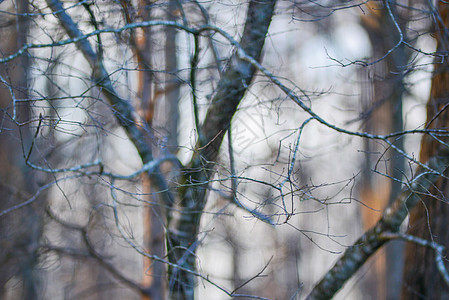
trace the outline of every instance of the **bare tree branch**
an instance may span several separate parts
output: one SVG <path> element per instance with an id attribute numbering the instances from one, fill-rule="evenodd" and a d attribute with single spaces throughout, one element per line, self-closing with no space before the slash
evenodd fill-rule
<path id="1" fill-rule="evenodd" d="M 92 76 L 98 87 L 102 89 L 104 95 L 111 104 L 114 114 L 117 119 L 126 132 L 138 151 L 143 163 L 146 164 L 154 160 L 150 144 L 147 134 L 151 132 L 149 128 L 145 127 L 144 122 L 138 122 L 138 116 L 130 102 L 121 98 L 114 88 L 113 85 L 100 57 L 92 48 L 86 37 L 78 28 L 78 27 L 64 9 L 61 2 L 57 0 L 47 0 L 47 3 L 57 17 L 71 39 L 76 40 L 76 45 L 89 63 L 93 72 Z M 173 201 L 168 189 L 168 184 L 161 174 L 158 165 L 148 174 L 159 191 L 163 192 L 164 201 L 168 204 Z M 141 128 L 136 124 L 141 123 Z"/>
<path id="2" fill-rule="evenodd" d="M 401 193 L 392 204 L 385 211 L 382 217 L 375 226 L 366 232 L 350 247 L 346 251 L 333 267 L 321 280 L 314 288 L 307 298 L 308 300 L 323 299 L 330 299 L 354 274 L 368 259 L 372 255 L 382 246 L 391 239 L 383 234 L 387 232 L 397 233 L 401 225 L 408 213 L 420 200 L 420 195 L 428 193 L 428 189 L 440 178 L 449 165 L 449 154 L 443 151 L 439 155 L 430 159 L 427 167 L 436 171 L 430 172 L 421 170 L 416 177 Z"/>
<path id="3" fill-rule="evenodd" d="M 256 68 L 250 63 L 239 58 L 235 53 L 230 60 L 230 64 L 220 80 L 205 119 L 198 135 L 198 140 L 193 157 L 187 168 L 188 172 L 184 176 L 181 188 L 179 190 L 181 200 L 178 214 L 170 217 L 168 247 L 170 260 L 193 270 L 196 264 L 194 255 L 201 216 L 206 203 L 206 189 L 215 167 L 215 163 L 221 143 L 240 102 L 253 78 Z M 262 50 L 274 10 L 275 1 L 251 1 L 248 8 L 247 17 L 241 41 L 241 48 L 256 61 L 260 60 Z M 171 292 L 173 299 L 193 299 L 194 289 L 194 277 L 190 274 L 178 269 L 170 268 Z M 207 30 L 204 26 L 201 30 Z M 196 186 L 188 186 L 192 183 Z"/>
<path id="4" fill-rule="evenodd" d="M 435 254 L 435 262 L 437 267 L 447 286 L 449 286 L 449 273 L 444 264 L 443 252 L 446 248 L 444 246 L 438 243 L 431 241 L 426 240 L 412 235 L 400 233 L 387 233 L 382 233 L 382 236 L 391 239 L 389 240 L 396 239 L 401 239 L 405 241 L 414 243 L 421 246 L 430 248 L 434 250 Z"/>

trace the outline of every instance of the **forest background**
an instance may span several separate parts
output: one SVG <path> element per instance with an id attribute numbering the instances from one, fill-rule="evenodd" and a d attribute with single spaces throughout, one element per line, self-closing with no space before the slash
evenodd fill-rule
<path id="1" fill-rule="evenodd" d="M 449 245 L 447 192 L 449 73 L 447 69 L 449 6 L 445 1 L 412 0 L 408 1 L 183 1 L 117 0 L 113 1 L 4 0 L 0 4 L 0 299 L 310 299 L 371 299 L 446 299 L 449 295 L 446 249 Z"/>

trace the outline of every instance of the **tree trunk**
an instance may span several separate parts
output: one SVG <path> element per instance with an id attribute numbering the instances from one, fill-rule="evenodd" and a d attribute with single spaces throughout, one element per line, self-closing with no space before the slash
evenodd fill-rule
<path id="1" fill-rule="evenodd" d="M 198 141 L 191 161 L 184 171 L 181 185 L 178 189 L 178 194 L 181 200 L 172 212 L 168 219 L 170 219 L 167 245 L 169 261 L 181 267 L 169 266 L 169 273 L 170 279 L 169 288 L 171 295 L 171 299 L 194 299 L 195 280 L 196 262 L 195 252 L 199 242 L 198 238 L 201 216 L 206 203 L 208 181 L 213 177 L 215 165 L 221 143 L 225 133 L 255 73 L 255 68 L 249 63 L 240 59 L 234 53 L 228 68 L 224 73 L 218 84 L 216 92 L 212 100 L 204 121 L 199 131 Z M 246 21 L 241 40 L 241 46 L 246 53 L 257 61 L 260 60 L 264 43 L 274 10 L 275 0 L 266 0 L 264 1 L 250 1 L 248 8 Z"/>
<path id="2" fill-rule="evenodd" d="M 410 53 L 402 43 L 397 47 L 386 57 L 368 68 L 362 68 L 368 73 L 363 80 L 368 82 L 362 92 L 368 93 L 362 116 L 366 132 L 382 135 L 403 130 L 402 109 L 402 97 L 404 90 L 404 71 Z M 376 141 L 365 139 L 366 161 L 362 180 L 361 199 L 365 206 L 361 207 L 363 225 L 365 229 L 372 227 L 381 217 L 381 211 L 397 197 L 401 190 L 401 183 L 405 162 L 404 157 L 391 149 L 387 151 Z M 381 249 L 376 255 L 374 269 L 369 275 L 367 288 L 372 296 L 377 299 L 397 299 L 401 292 L 396 288 L 402 284 L 403 247 L 401 242 L 391 242 L 385 249 Z M 360 19 L 369 36 L 373 50 L 373 59 L 377 60 L 383 57 L 394 48 L 400 39 L 399 33 L 394 22 L 405 18 L 400 18 L 395 6 L 390 4 L 391 17 L 386 6 L 376 2 L 370 2 L 366 4 L 370 13 L 363 14 Z M 373 167 L 398 181 L 394 181 L 389 178 L 373 173 Z M 392 141 L 399 149 L 403 149 L 403 138 Z M 404 22 L 400 20 L 398 24 L 404 33 L 405 26 Z"/>
<path id="3" fill-rule="evenodd" d="M 153 94 L 151 89 L 153 76 L 149 61 L 151 57 L 152 32 L 150 28 L 145 28 L 143 37 L 145 48 L 141 48 L 141 53 L 146 53 L 145 69 L 140 71 L 138 94 L 142 94 L 141 103 L 144 108 L 144 116 L 150 127 L 155 128 L 161 133 L 160 138 L 164 148 L 173 153 L 178 149 L 178 143 L 177 134 L 179 118 L 178 106 L 179 100 L 179 90 L 180 86 L 176 72 L 178 68 L 177 64 L 176 29 L 167 26 L 164 30 L 165 38 L 165 68 L 166 72 L 164 88 L 156 89 Z M 164 219 L 165 213 L 162 207 L 163 201 L 157 195 L 151 187 L 151 183 L 147 177 L 143 180 L 144 192 L 148 195 L 149 203 L 154 203 L 145 208 L 144 215 L 144 244 L 150 254 L 162 257 L 166 256 L 165 241 L 165 224 Z M 143 300 L 163 299 L 167 293 L 166 274 L 166 264 L 145 258 L 144 272 L 144 284 L 153 291 L 151 299 L 144 296 Z M 176 14 L 179 10 L 178 1 L 170 0 L 167 5 L 167 20 L 176 21 Z M 164 173 L 168 173 L 167 177 L 171 177 L 170 172 L 171 166 L 165 163 L 162 167 Z M 151 20 L 150 14 L 148 9 L 143 20 Z M 157 155 L 165 155 L 161 153 L 156 148 L 152 150 Z"/>
<path id="4" fill-rule="evenodd" d="M 35 188 L 33 178 L 26 166 L 24 157 L 29 149 L 31 136 L 27 125 L 30 115 L 29 102 L 20 101 L 28 98 L 27 86 L 28 82 L 28 62 L 27 53 L 6 64 L 0 64 L 0 122 L 0 211 L 4 210 L 23 202 L 29 198 Z M 37 275 L 35 269 L 38 259 L 37 249 L 39 239 L 41 235 L 41 215 L 35 205 L 29 205 L 21 209 L 6 214 L 0 217 L 0 299 L 38 299 L 39 295 Z M 0 25 L 0 58 L 16 52 L 26 41 L 28 32 L 28 23 L 26 17 L 19 15 L 28 12 L 28 1 L 20 0 L 15 3 L 11 3 L 7 9 L 12 15 L 1 14 Z M 12 279 L 11 285 L 20 282 L 21 288 L 14 287 L 10 289 L 5 286 Z"/>
<path id="5" fill-rule="evenodd" d="M 436 267 L 434 252 L 428 248 L 412 243 L 406 245 L 406 256 L 402 294 L 402 299 L 449 299 L 449 288 L 444 282 Z M 447 249 L 449 245 L 449 231 L 447 225 L 449 218 L 449 207 L 446 200 L 449 195 L 449 189 L 448 180 L 442 177 L 429 190 L 428 194 L 422 196 L 422 202 L 411 212 L 409 233 L 422 238 L 444 245 Z M 441 63 L 441 57 L 436 57 L 430 96 L 427 106 L 427 116 L 426 129 L 447 129 L 449 125 L 449 111 L 447 107 L 449 103 L 449 64 L 446 57 Z M 438 11 L 441 19 L 436 18 L 438 24 L 435 35 L 437 39 L 437 51 L 441 53 L 447 53 L 448 49 L 447 44 L 448 37 L 447 32 L 447 26 L 449 22 L 449 5 L 442 1 L 438 1 Z M 443 144 L 449 141 L 445 136 L 434 136 L 427 134 L 422 138 L 420 158 L 421 162 L 426 162 L 442 148 L 447 146 Z M 447 256 L 446 252 L 443 257 Z"/>

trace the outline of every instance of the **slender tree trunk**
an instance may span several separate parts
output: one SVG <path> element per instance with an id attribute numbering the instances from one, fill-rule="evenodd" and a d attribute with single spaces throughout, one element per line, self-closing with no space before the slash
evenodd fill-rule
<path id="1" fill-rule="evenodd" d="M 444 282 L 435 263 L 434 252 L 425 247 L 419 246 L 410 242 L 406 247 L 406 256 L 402 299 L 449 299 L 449 288 Z M 449 232 L 448 228 L 449 214 L 449 207 L 447 200 L 449 193 L 449 187 L 447 178 L 440 177 L 436 184 L 431 187 L 428 194 L 422 196 L 422 201 L 411 213 L 410 220 L 409 233 L 422 238 L 439 243 L 448 248 L 449 244 Z M 449 64 L 445 58 L 442 63 L 440 58 L 436 56 L 430 96 L 427 106 L 427 117 L 426 128 L 431 129 L 440 128 L 446 130 L 449 126 L 449 111 L 447 107 L 449 103 Z M 437 23 L 435 35 L 437 39 L 437 51 L 446 54 L 448 50 L 447 43 L 448 39 L 447 26 L 449 22 L 449 4 L 439 0 L 437 6 L 440 18 L 435 18 Z M 425 135 L 422 140 L 420 158 L 421 162 L 426 162 L 442 148 L 448 146 L 443 144 L 449 141 L 446 136 L 435 137 L 430 135 Z M 443 253 L 444 258 L 448 253 Z"/>
<path id="2" fill-rule="evenodd" d="M 196 259 L 195 252 L 198 246 L 198 236 L 201 217 L 206 203 L 208 181 L 212 178 L 219 149 L 226 131 L 237 108 L 254 76 L 255 70 L 253 66 L 233 55 L 228 68 L 219 82 L 202 126 L 199 130 L 199 134 L 195 152 L 189 165 L 185 168 L 178 192 L 180 199 L 169 218 L 169 230 L 167 243 L 169 261 L 181 267 L 169 267 L 169 274 L 170 278 L 169 287 L 171 299 L 194 299 L 195 280 L 196 276 L 192 274 L 196 269 Z M 264 43 L 274 10 L 276 1 L 271 0 L 253 1 L 249 3 L 246 21 L 242 36 L 241 43 L 243 50 L 257 61 L 260 60 Z"/>
<path id="3" fill-rule="evenodd" d="M 150 126 L 157 128 L 161 134 L 160 138 L 166 150 L 173 153 L 178 147 L 177 133 L 179 118 L 178 106 L 179 100 L 179 82 L 176 75 L 177 67 L 176 29 L 169 27 L 164 29 L 165 37 L 165 60 L 166 80 L 164 86 L 152 94 L 151 89 L 153 75 L 151 70 L 143 70 L 140 79 L 141 84 L 139 84 L 142 96 L 142 104 L 145 108 L 144 112 L 145 118 Z M 149 200 L 154 204 L 146 207 L 144 215 L 145 232 L 144 241 L 149 253 L 161 257 L 166 256 L 165 241 L 165 222 L 164 217 L 166 214 L 161 206 L 162 202 L 156 194 L 152 194 L 151 184 L 147 178 L 143 182 L 145 193 L 149 194 Z M 144 277 L 147 285 L 152 291 L 153 299 L 160 299 L 165 298 L 166 292 L 166 265 L 161 262 L 153 261 L 145 258 L 145 272 Z M 168 21 L 176 21 L 175 11 L 179 11 L 178 3 L 174 0 L 170 0 L 166 12 Z M 141 49 L 147 54 L 147 65 L 150 59 L 149 54 L 151 50 L 151 27 L 144 30 L 144 39 L 145 49 Z M 162 167 L 164 173 L 168 173 L 169 178 L 171 166 L 166 164 Z M 150 94 L 153 99 L 146 99 Z M 149 11 L 146 18 L 150 19 Z M 153 149 L 156 154 L 158 149 Z M 157 153 L 162 156 L 165 153 Z M 157 116 L 153 113 L 157 111 Z"/>
<path id="4" fill-rule="evenodd" d="M 154 75 L 152 70 L 153 66 L 152 61 L 154 60 L 153 55 L 157 55 L 153 50 L 153 31 L 150 26 L 149 28 L 142 28 L 142 33 L 137 39 L 135 47 L 139 71 L 138 91 L 137 92 L 139 103 L 137 103 L 142 119 L 146 121 L 149 127 L 157 126 L 158 119 L 154 117 L 157 101 L 160 97 L 160 93 L 154 89 Z M 144 224 L 144 232 L 143 237 L 145 250 L 151 255 L 162 257 L 166 256 L 165 241 L 165 217 L 165 213 L 161 207 L 162 201 L 152 187 L 151 179 L 144 173 L 142 183 L 146 200 L 148 203 L 144 208 L 143 214 Z M 166 265 L 161 262 L 152 260 L 148 258 L 144 258 L 144 264 L 143 285 L 150 291 L 150 295 L 142 295 L 142 300 L 148 300 L 165 299 L 167 294 L 166 273 Z M 138 15 L 145 21 L 151 20 L 152 12 L 152 1 L 142 0 L 139 2 Z M 157 149 L 152 150 L 157 154 Z"/>
<path id="5" fill-rule="evenodd" d="M 165 69 L 167 73 L 166 80 L 164 110 L 164 120 L 161 120 L 165 128 L 166 140 L 167 147 L 170 152 L 175 152 L 178 148 L 178 133 L 179 111 L 180 84 L 177 73 L 178 69 L 177 56 L 176 29 L 172 27 L 166 27 L 165 30 L 166 41 L 165 50 Z M 175 0 L 170 0 L 168 6 L 167 19 L 171 21 L 175 21 L 178 19 L 176 16 L 182 8 L 177 6 L 179 1 Z"/>
<path id="6" fill-rule="evenodd" d="M 0 117 L 1 121 L 0 134 L 0 211 L 11 207 L 25 201 L 31 194 L 36 187 L 31 174 L 25 164 L 24 153 L 29 150 L 31 137 L 28 125 L 18 125 L 21 123 L 26 124 L 30 116 L 29 102 L 17 101 L 28 99 L 28 59 L 26 53 L 8 63 L 0 65 Z M 30 205 L 0 217 L 0 299 L 8 299 L 7 295 L 13 299 L 39 299 L 39 289 L 38 280 L 35 268 L 38 261 L 37 247 L 41 232 L 41 215 L 37 206 Z M 9 12 L 17 15 L 9 15 L 1 14 L 0 23 L 4 23 L 0 27 L 0 56 L 6 56 L 15 52 L 26 42 L 28 31 L 28 23 L 26 17 L 19 15 L 28 12 L 28 0 L 18 0 L 8 8 Z M 17 289 L 13 292 L 5 290 L 5 285 L 12 277 L 21 282 L 21 289 Z"/>
<path id="7" fill-rule="evenodd" d="M 402 43 L 384 59 L 368 68 L 363 68 L 369 72 L 367 82 L 373 86 L 363 90 L 368 91 L 367 99 L 363 113 L 365 131 L 377 134 L 387 134 L 391 132 L 399 132 L 403 130 L 402 111 L 402 95 L 404 91 L 404 69 L 408 60 L 408 54 Z M 395 151 L 391 149 L 385 153 L 385 149 L 379 146 L 377 142 L 365 139 L 366 165 L 363 175 L 361 201 L 370 208 L 362 207 L 362 217 L 365 230 L 371 227 L 381 218 L 380 212 L 397 197 L 401 190 L 401 182 L 377 175 L 371 171 L 376 165 L 379 170 L 400 181 L 404 170 L 404 158 Z M 396 23 L 403 29 L 405 25 L 401 23 L 395 6 L 390 4 L 391 15 L 385 5 L 369 2 L 367 6 L 370 12 L 360 18 L 368 34 L 373 48 L 373 56 L 375 60 L 381 58 L 397 44 L 400 38 Z M 371 275 L 375 285 L 370 284 L 371 293 L 377 299 L 397 299 L 402 278 L 403 248 L 401 242 L 392 242 L 376 254 L 375 272 Z M 399 149 L 403 149 L 403 139 L 398 139 L 393 142 Z"/>

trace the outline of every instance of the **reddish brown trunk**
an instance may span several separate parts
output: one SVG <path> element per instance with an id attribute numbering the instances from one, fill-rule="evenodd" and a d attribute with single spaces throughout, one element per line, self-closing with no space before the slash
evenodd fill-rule
<path id="1" fill-rule="evenodd" d="M 139 72 L 137 93 L 139 100 L 138 107 L 142 118 L 153 128 L 163 128 L 157 132 L 163 132 L 162 140 L 164 140 L 166 133 L 169 137 L 169 146 L 176 150 L 176 133 L 178 119 L 172 111 L 177 109 L 178 94 L 175 90 L 180 86 L 172 84 L 169 80 L 163 87 L 156 88 L 152 68 L 152 54 L 160 58 L 160 54 L 152 50 L 152 33 L 151 28 L 142 28 L 136 40 L 136 55 Z M 143 189 L 147 203 L 143 211 L 144 225 L 144 246 L 149 254 L 161 257 L 166 256 L 165 243 L 165 212 L 161 206 L 161 202 L 157 195 L 152 194 L 150 179 L 146 176 L 143 180 Z M 167 291 L 166 265 L 144 257 L 144 269 L 143 282 L 144 286 L 151 290 L 151 296 L 143 295 L 142 300 L 164 299 Z M 176 58 L 175 37 L 175 29 L 169 27 L 166 31 L 166 49 L 173 52 L 172 56 Z M 144 20 L 151 20 L 151 1 L 140 0 L 139 16 Z M 173 72 L 177 69 L 175 58 L 170 58 L 165 55 L 167 72 Z M 175 2 L 169 1 L 168 18 L 172 19 L 170 13 Z M 172 109 L 160 109 L 162 108 L 171 108 L 172 101 L 168 95 L 173 95 L 176 101 Z M 164 163 L 162 166 L 163 172 L 169 172 Z M 155 155 L 160 155 L 158 149 L 154 149 Z M 159 112 L 156 118 L 155 109 Z M 174 59 L 175 64 L 169 64 Z M 165 102 L 160 101 L 165 96 Z"/>
<path id="2" fill-rule="evenodd" d="M 443 281 L 436 267 L 434 254 L 433 250 L 413 244 L 408 244 L 406 250 L 406 258 L 402 299 L 449 299 L 449 288 Z M 447 179 L 441 177 L 429 191 L 428 195 L 422 197 L 422 203 L 411 212 L 409 233 L 422 238 L 440 243 L 447 247 L 449 246 L 449 232 L 447 225 L 449 218 L 449 207 L 447 201 L 447 196 L 449 192 Z M 441 63 L 441 59 L 437 57 L 433 76 L 430 96 L 427 106 L 427 116 L 426 129 L 447 129 L 449 125 L 449 111 L 447 107 L 449 103 L 449 72 L 447 58 Z M 438 8 L 441 19 L 444 23 L 436 25 L 437 51 L 442 52 L 447 52 L 447 25 L 449 21 L 449 5 L 439 1 Z M 438 137 L 439 141 L 430 135 L 425 135 L 422 140 L 420 158 L 421 162 L 427 162 L 430 157 L 434 156 L 441 147 L 447 147 L 440 142 L 448 143 L 447 137 L 442 136 Z"/>
<path id="3" fill-rule="evenodd" d="M 141 118 L 145 120 L 150 127 L 153 122 L 154 111 L 153 78 L 151 71 L 151 42 L 150 38 L 151 32 L 151 28 L 142 28 L 136 33 L 134 44 L 135 48 L 134 51 L 137 62 L 138 74 L 138 84 L 137 91 L 138 103 L 136 103 Z M 157 198 L 151 195 L 152 190 L 150 180 L 148 176 L 142 175 L 142 188 L 145 195 L 144 199 L 148 204 L 145 205 L 143 211 L 143 244 L 148 254 L 163 256 L 164 251 L 162 242 L 162 251 L 155 250 L 160 246 L 155 238 L 154 231 L 158 229 L 158 226 L 153 226 L 160 220 L 156 220 L 157 216 L 155 216 L 152 203 L 157 203 Z M 160 264 L 144 256 L 143 261 L 143 272 L 142 284 L 151 291 L 151 296 L 147 295 L 142 295 L 142 300 L 146 300 L 163 299 L 163 290 L 161 282 L 163 280 L 160 268 Z M 149 20 L 151 15 L 150 4 L 147 0 L 141 0 L 139 3 L 138 14 L 144 20 Z"/>

